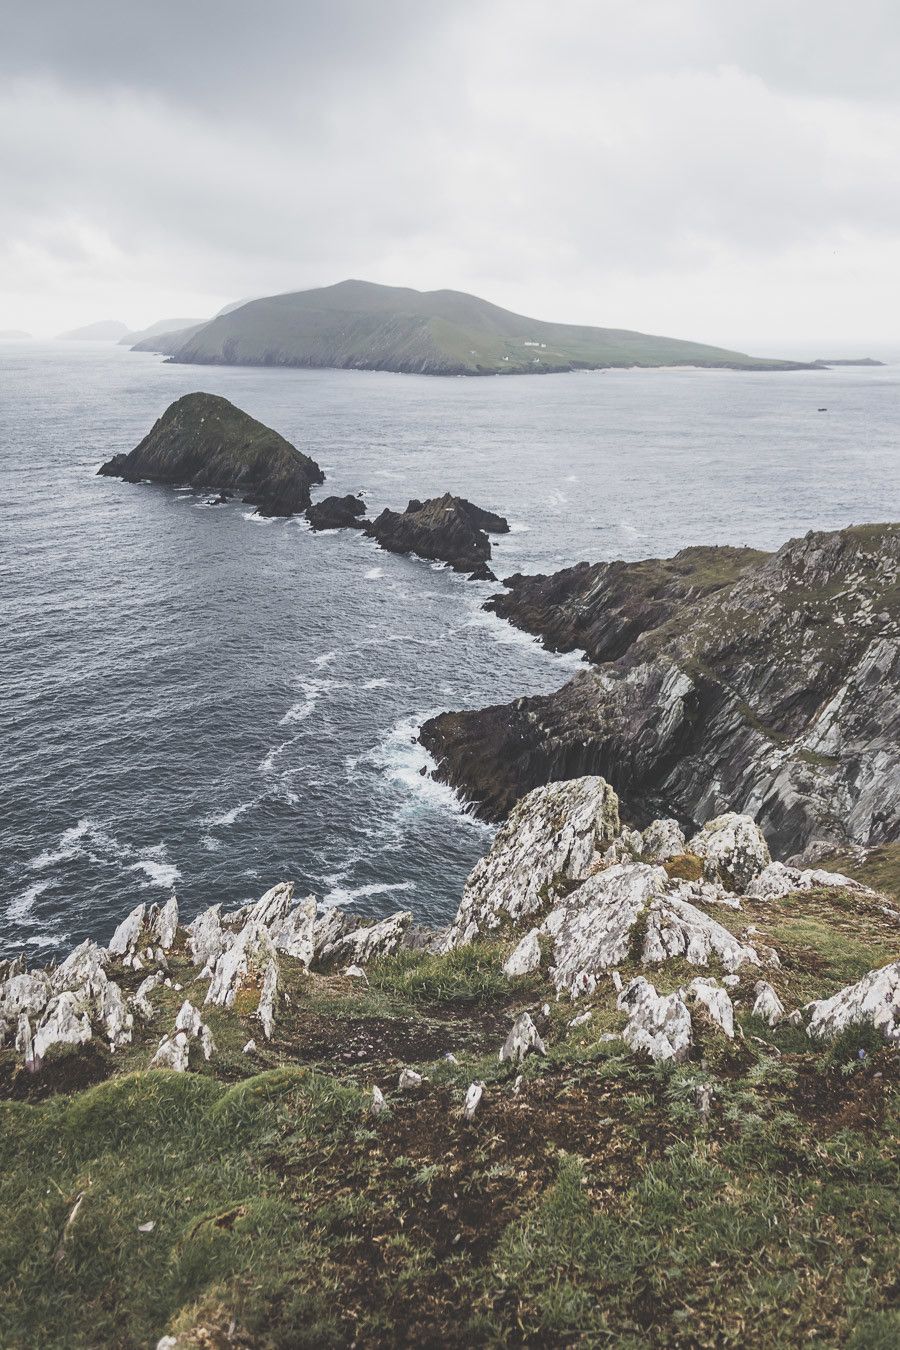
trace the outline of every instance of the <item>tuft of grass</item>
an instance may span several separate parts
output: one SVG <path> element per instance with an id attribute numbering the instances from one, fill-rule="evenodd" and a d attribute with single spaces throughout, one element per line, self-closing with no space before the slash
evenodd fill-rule
<path id="1" fill-rule="evenodd" d="M 472 1003 L 503 1000 L 509 997 L 510 991 L 537 982 L 526 977 L 513 982 L 502 972 L 502 963 L 510 949 L 510 943 L 480 942 L 439 954 L 405 951 L 376 961 L 368 969 L 369 981 L 373 988 L 411 1000 L 427 1002 Z"/>

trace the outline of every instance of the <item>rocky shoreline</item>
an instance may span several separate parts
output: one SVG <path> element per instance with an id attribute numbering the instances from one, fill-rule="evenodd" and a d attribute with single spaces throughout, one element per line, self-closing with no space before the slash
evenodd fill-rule
<path id="1" fill-rule="evenodd" d="M 893 842 L 900 831 L 900 525 L 885 524 L 811 533 L 770 555 L 728 548 L 688 549 L 669 560 L 577 566 L 550 577 L 514 577 L 487 607 L 561 651 L 583 649 L 594 664 L 557 692 L 480 710 L 442 714 L 423 725 L 420 739 L 438 761 L 438 775 L 459 790 L 486 819 L 502 820 L 521 796 L 546 781 L 599 772 L 613 782 L 637 820 L 665 810 L 690 825 L 732 806 L 756 818 L 783 856 L 813 846 Z"/>

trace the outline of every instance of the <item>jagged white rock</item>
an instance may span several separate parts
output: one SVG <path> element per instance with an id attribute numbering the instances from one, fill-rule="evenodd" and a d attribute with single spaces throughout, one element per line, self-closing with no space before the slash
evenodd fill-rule
<path id="1" fill-rule="evenodd" d="M 785 1008 L 771 984 L 763 980 L 755 982 L 754 991 L 756 996 L 752 1010 L 752 1014 L 761 1018 L 771 1027 L 775 1028 L 785 1015 Z"/>
<path id="2" fill-rule="evenodd" d="M 658 994 L 653 985 L 643 977 L 637 977 L 629 983 L 618 997 L 617 1007 L 630 1015 L 621 1037 L 632 1051 L 648 1054 L 653 1060 L 672 1060 L 676 1063 L 682 1063 L 689 1054 L 692 1042 L 692 1024 L 689 1010 L 679 991 L 666 996 Z"/>
<path id="3" fill-rule="evenodd" d="M 37 971 L 11 975 L 0 988 L 0 1020 L 14 1022 L 24 1013 L 33 1018 L 37 1016 L 44 1010 L 54 991 L 53 985 L 50 979 L 44 972 Z"/>
<path id="4" fill-rule="evenodd" d="M 599 974 L 626 959 L 639 933 L 641 961 L 653 965 L 680 956 L 695 965 L 707 965 L 714 956 L 731 972 L 747 962 L 761 964 L 753 946 L 742 942 L 709 915 L 680 898 L 680 883 L 671 883 L 661 866 L 637 863 L 615 865 L 588 878 L 561 906 L 562 919 L 554 925 L 554 981 L 558 991 L 566 990 L 574 997 L 594 991 Z"/>
<path id="5" fill-rule="evenodd" d="M 546 1048 L 529 1013 L 524 1011 L 517 1017 L 499 1054 L 499 1060 L 503 1062 L 510 1059 L 522 1061 L 531 1050 L 542 1055 L 546 1054 Z"/>
<path id="6" fill-rule="evenodd" d="M 341 962 L 345 960 L 357 965 L 363 965 L 376 957 L 390 955 L 397 950 L 405 933 L 413 918 L 411 911 L 400 911 L 371 925 L 358 927 L 340 937 L 331 945 L 324 948 L 319 954 L 318 959 L 323 962 Z"/>
<path id="7" fill-rule="evenodd" d="M 372 1098 L 370 1108 L 370 1113 L 377 1116 L 383 1113 L 387 1108 L 387 1103 L 383 1093 L 377 1085 L 374 1085 L 372 1089 Z"/>
<path id="8" fill-rule="evenodd" d="M 52 999 L 40 1024 L 35 1030 L 33 1038 L 33 1053 L 36 1061 L 43 1060 L 49 1047 L 61 1044 L 76 1045 L 83 1044 L 91 1039 L 92 1033 L 90 1019 L 81 999 L 73 991 L 64 991 Z"/>
<path id="9" fill-rule="evenodd" d="M 27 1013 L 23 1012 L 19 1014 L 15 1046 L 17 1053 L 21 1054 L 25 1065 L 30 1069 L 35 1068 L 32 1027 Z"/>
<path id="10" fill-rule="evenodd" d="M 688 987 L 680 992 L 689 1006 L 693 1003 L 700 1003 L 711 1018 L 729 1039 L 734 1039 L 734 1010 L 732 1002 L 726 990 L 720 987 L 715 979 L 698 977 L 691 981 Z"/>
<path id="11" fill-rule="evenodd" d="M 233 939 L 233 935 L 224 932 L 221 920 L 221 905 L 217 904 L 198 915 L 187 928 L 188 946 L 194 964 L 202 967 L 204 971 L 211 971 L 222 954 Z"/>
<path id="12" fill-rule="evenodd" d="M 464 1100 L 462 1110 L 462 1114 L 465 1120 L 470 1121 L 473 1119 L 482 1098 L 484 1090 L 484 1083 L 480 1081 L 474 1081 L 468 1088 Z"/>
<path id="13" fill-rule="evenodd" d="M 250 921 L 240 931 L 232 944 L 216 960 L 205 1002 L 225 1007 L 232 1007 L 237 992 L 243 983 L 251 979 L 256 979 L 261 983 L 270 962 L 277 962 L 274 944 L 267 928 L 258 921 Z"/>
<path id="14" fill-rule="evenodd" d="M 552 783 L 534 790 L 518 802 L 497 835 L 489 853 L 477 863 L 466 882 L 460 906 L 446 941 L 447 949 L 472 942 L 477 935 L 497 928 L 504 919 L 518 920 L 538 912 L 546 906 L 549 888 L 557 877 L 574 879 L 585 875 L 597 850 L 607 845 L 619 832 L 618 797 L 602 777 L 589 776 Z"/>
<path id="15" fill-rule="evenodd" d="M 150 936 L 160 950 L 157 956 L 170 950 L 174 944 L 176 938 L 179 921 L 179 910 L 177 896 L 173 893 L 155 916 L 150 925 Z"/>
<path id="16" fill-rule="evenodd" d="M 160 970 L 144 979 L 130 1000 L 132 1005 L 146 1020 L 150 1020 L 154 1014 L 154 1010 L 149 1000 L 149 994 L 164 983 L 164 975 Z"/>
<path id="17" fill-rule="evenodd" d="M 407 1090 L 420 1087 L 423 1080 L 421 1074 L 414 1070 L 407 1068 L 403 1068 L 399 1076 L 398 1084 L 399 1090 Z"/>
<path id="18" fill-rule="evenodd" d="M 510 978 L 522 976 L 539 968 L 541 960 L 541 951 L 538 928 L 533 928 L 517 945 L 504 963 L 502 968 L 504 973 Z"/>
<path id="19" fill-rule="evenodd" d="M 811 1016 L 806 1033 L 816 1039 L 832 1039 L 852 1025 L 867 1024 L 873 1026 L 887 1041 L 900 1042 L 900 959 L 883 967 L 869 972 L 856 983 L 842 989 L 830 998 L 809 1003 L 803 1010 Z"/>
<path id="20" fill-rule="evenodd" d="M 757 823 L 750 816 L 729 812 L 708 821 L 690 841 L 689 850 L 703 859 L 705 876 L 708 880 L 716 881 L 739 893 L 745 893 L 751 882 L 771 861 L 768 845 Z"/>
<path id="21" fill-rule="evenodd" d="M 277 960 L 273 959 L 267 963 L 264 971 L 259 1002 L 256 1014 L 261 1024 L 266 1038 L 271 1039 L 274 1029 L 275 1016 L 279 977 L 279 969 Z"/>
<path id="22" fill-rule="evenodd" d="M 623 828 L 622 832 L 602 854 L 603 861 L 608 864 L 613 864 L 625 862 L 632 862 L 640 859 L 643 848 L 643 838 L 640 832 L 629 828 Z"/>
<path id="23" fill-rule="evenodd" d="M 260 899 L 238 911 L 233 917 L 233 922 L 242 926 L 251 923 L 258 923 L 272 930 L 274 939 L 274 930 L 283 924 L 291 908 L 293 902 L 294 886 L 293 882 L 280 882 L 266 891 Z"/>
<path id="24" fill-rule="evenodd" d="M 117 927 L 109 943 L 108 950 L 110 954 L 119 956 L 134 955 L 142 939 L 146 916 L 146 907 L 145 903 L 139 903 Z"/>
<path id="25" fill-rule="evenodd" d="M 308 968 L 312 963 L 315 951 L 314 935 L 317 916 L 317 904 L 314 896 L 310 895 L 293 908 L 288 911 L 281 921 L 273 927 L 272 934 L 276 950 L 298 960 Z"/>
<path id="26" fill-rule="evenodd" d="M 844 875 L 819 869 L 804 869 L 788 866 L 780 862 L 772 862 L 751 881 L 746 892 L 749 898 L 764 900 L 778 899 L 793 892 L 801 892 L 820 887 L 831 887 L 851 890 L 855 892 L 874 896 L 875 892 Z"/>
<path id="27" fill-rule="evenodd" d="M 186 1031 L 178 1031 L 173 1035 L 163 1037 L 156 1052 L 150 1062 L 149 1068 L 167 1068 L 177 1072 L 186 1072 L 189 1066 L 190 1039 Z"/>
<path id="28" fill-rule="evenodd" d="M 347 967 L 343 973 L 345 978 L 349 978 L 358 981 L 364 986 L 368 985 L 368 978 L 364 969 L 356 964 Z"/>
<path id="29" fill-rule="evenodd" d="M 654 820 L 642 833 L 640 851 L 644 860 L 650 862 L 664 862 L 686 851 L 686 842 L 684 834 L 677 822 L 670 818 Z"/>

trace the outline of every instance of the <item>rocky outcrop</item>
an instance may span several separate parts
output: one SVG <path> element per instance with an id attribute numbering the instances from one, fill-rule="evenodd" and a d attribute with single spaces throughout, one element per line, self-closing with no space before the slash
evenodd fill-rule
<path id="1" fill-rule="evenodd" d="M 615 785 L 633 818 L 647 818 L 663 809 L 693 826 L 730 808 L 753 817 L 781 856 L 800 850 L 812 838 L 836 844 L 888 842 L 900 835 L 900 525 L 870 525 L 792 540 L 771 557 L 738 550 L 703 550 L 701 558 L 680 555 L 669 564 L 610 564 L 520 581 L 492 607 L 559 648 L 585 647 L 598 665 L 577 675 L 557 693 L 472 712 L 446 713 L 425 724 L 420 738 L 439 762 L 439 775 L 462 791 L 488 819 L 501 819 L 537 783 L 599 773 Z"/>
<path id="2" fill-rule="evenodd" d="M 99 474 L 135 483 L 146 480 L 173 485 L 239 493 L 244 501 L 256 505 L 260 515 L 285 516 L 305 510 L 310 504 L 310 485 L 324 482 L 324 474 L 315 461 L 298 451 L 288 441 L 220 396 L 192 392 L 172 404 L 133 451 L 116 455 L 100 467 Z"/>
<path id="3" fill-rule="evenodd" d="M 509 531 L 508 522 L 501 516 L 478 507 L 465 499 L 448 494 L 424 502 L 412 499 L 403 513 L 385 509 L 372 523 L 365 525 L 366 533 L 377 540 L 382 548 L 395 553 L 413 553 L 422 558 L 449 563 L 454 570 L 470 574 L 473 579 L 496 580 L 488 565 L 491 558 L 491 544 L 487 533 L 504 533 Z"/>
<path id="4" fill-rule="evenodd" d="M 309 506 L 306 511 L 306 517 L 312 529 L 318 531 L 345 528 L 365 528 L 368 523 L 365 519 L 366 505 L 361 499 L 350 494 L 342 496 L 330 496 Z"/>
<path id="5" fill-rule="evenodd" d="M 896 961 L 880 969 L 871 971 L 856 983 L 841 990 L 830 998 L 813 1002 L 803 1010 L 809 1015 L 807 1033 L 812 1039 L 831 1040 L 850 1027 L 867 1025 L 875 1028 L 886 1040 L 900 1043 L 900 961 Z"/>
<path id="6" fill-rule="evenodd" d="M 489 853 L 478 862 L 466 882 L 461 903 L 447 939 L 447 948 L 469 943 L 478 935 L 545 911 L 552 902 L 555 885 L 584 876 L 596 854 L 619 833 L 618 798 L 602 778 L 588 777 L 576 781 L 553 783 L 535 790 L 517 806 L 498 834 Z"/>

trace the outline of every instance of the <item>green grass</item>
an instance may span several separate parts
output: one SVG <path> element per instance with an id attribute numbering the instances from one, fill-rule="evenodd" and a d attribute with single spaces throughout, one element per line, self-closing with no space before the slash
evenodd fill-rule
<path id="1" fill-rule="evenodd" d="M 524 978 L 513 982 L 502 971 L 502 962 L 515 944 L 514 940 L 506 943 L 486 942 L 456 948 L 445 954 L 435 954 L 407 951 L 373 962 L 368 971 L 370 984 L 374 989 L 400 996 L 407 1000 L 458 1003 L 472 1003 L 507 999 L 512 988 L 521 989 L 528 985 L 535 986 L 536 980 Z"/>

